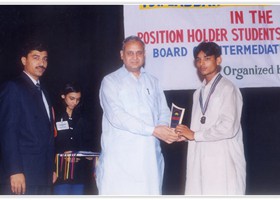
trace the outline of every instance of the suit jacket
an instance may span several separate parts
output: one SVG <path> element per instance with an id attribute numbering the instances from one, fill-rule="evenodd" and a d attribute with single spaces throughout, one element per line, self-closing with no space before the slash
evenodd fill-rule
<path id="1" fill-rule="evenodd" d="M 1 123 L 0 127 L 1 157 L 0 163 L 1 167 L 0 171 L 2 182 L 8 183 L 10 175 L 18 173 L 24 173 L 27 185 L 52 185 L 52 179 L 54 155 L 54 141 L 53 118 L 48 94 L 42 89 L 48 102 L 50 111 L 51 119 L 48 116 L 40 93 L 29 77 L 23 72 L 18 78 L 3 85 L 0 91 L 0 119 Z"/>

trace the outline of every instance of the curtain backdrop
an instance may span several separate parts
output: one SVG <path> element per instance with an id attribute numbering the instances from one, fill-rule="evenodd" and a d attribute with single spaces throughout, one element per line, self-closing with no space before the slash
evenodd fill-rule
<path id="1" fill-rule="evenodd" d="M 48 68 L 43 78 L 54 104 L 59 101 L 59 92 L 64 83 L 75 80 L 81 84 L 83 89 L 83 106 L 91 125 L 90 129 L 92 134 L 88 135 L 88 145 L 95 151 L 100 151 L 101 118 L 102 114 L 98 95 L 101 80 L 107 74 L 117 69 L 121 64 L 119 53 L 124 35 L 123 5 L 71 5 L 26 5 L 16 6 L 0 5 L 0 83 L 15 77 L 21 70 L 18 54 L 18 49 L 26 37 L 34 34 L 43 36 L 50 46 Z M 244 133 L 244 141 L 247 164 L 247 194 L 255 195 L 262 194 L 280 194 L 280 128 L 279 124 L 280 114 L 280 87 L 262 88 L 241 88 L 244 104 L 242 122 Z M 169 145 L 162 143 L 162 149 L 165 160 L 165 172 L 163 190 L 164 195 L 180 195 L 184 193 L 187 143 L 182 142 Z M 173 103 L 186 108 L 183 123 L 189 125 L 190 121 L 193 89 L 171 90 L 165 91 L 169 106 Z M 97 194 L 94 183 L 88 189 L 88 194 Z"/>

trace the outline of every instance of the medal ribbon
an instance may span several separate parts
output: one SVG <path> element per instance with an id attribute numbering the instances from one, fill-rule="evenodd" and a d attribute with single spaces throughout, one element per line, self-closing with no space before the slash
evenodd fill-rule
<path id="1" fill-rule="evenodd" d="M 220 73 L 215 79 L 212 85 L 211 86 L 210 91 L 208 95 L 205 103 L 203 107 L 202 91 L 201 89 L 200 93 L 199 100 L 202 114 L 205 115 L 208 105 L 210 98 L 216 87 L 219 81 L 221 80 L 222 76 Z"/>

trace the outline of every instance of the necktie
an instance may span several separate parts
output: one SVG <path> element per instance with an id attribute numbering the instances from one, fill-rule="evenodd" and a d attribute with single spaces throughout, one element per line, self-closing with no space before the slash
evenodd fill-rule
<path id="1" fill-rule="evenodd" d="M 36 86 L 38 90 L 38 93 L 39 91 L 42 98 L 43 103 L 46 109 L 49 119 L 50 119 L 49 109 L 48 104 L 42 91 L 40 85 L 38 81 L 36 84 Z"/>
<path id="2" fill-rule="evenodd" d="M 41 93 L 41 88 L 39 83 L 37 81 L 36 86 L 39 92 L 40 91 Z"/>

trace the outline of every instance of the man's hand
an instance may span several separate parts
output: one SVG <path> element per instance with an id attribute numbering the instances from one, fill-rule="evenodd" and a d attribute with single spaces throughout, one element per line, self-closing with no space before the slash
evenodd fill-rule
<path id="1" fill-rule="evenodd" d="M 166 126 L 161 125 L 156 127 L 155 128 L 153 134 L 153 135 L 161 140 L 162 140 L 167 143 L 170 144 L 178 140 L 178 136 L 173 129 L 170 128 Z"/>
<path id="2" fill-rule="evenodd" d="M 23 173 L 20 173 L 12 175 L 11 174 L 10 179 L 11 189 L 12 193 L 19 195 L 21 194 L 25 194 L 26 190 L 26 188 L 25 177 Z"/>
<path id="3" fill-rule="evenodd" d="M 180 142 L 185 141 L 183 142 L 189 141 L 184 137 L 179 135 L 177 142 Z"/>
<path id="4" fill-rule="evenodd" d="M 184 137 L 189 140 L 194 140 L 194 132 L 191 130 L 185 125 L 180 124 L 179 126 L 178 124 L 175 130 L 175 131 L 180 137 Z"/>
<path id="5" fill-rule="evenodd" d="M 52 179 L 53 185 L 55 183 L 58 177 L 57 176 L 56 172 L 53 172 L 53 181 Z"/>

